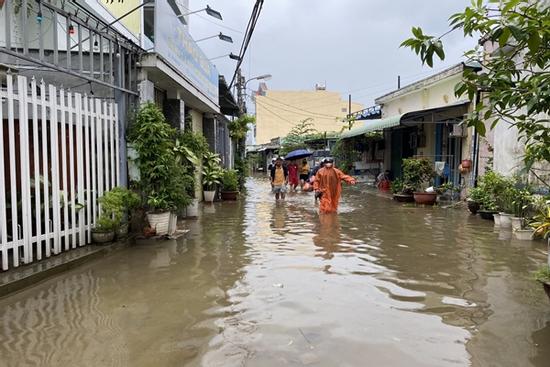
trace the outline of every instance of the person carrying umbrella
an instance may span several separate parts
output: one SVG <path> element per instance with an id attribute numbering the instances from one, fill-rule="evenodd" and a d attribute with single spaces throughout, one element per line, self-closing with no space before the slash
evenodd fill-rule
<path id="1" fill-rule="evenodd" d="M 354 186 L 356 181 L 353 177 L 346 175 L 341 171 L 333 166 L 333 159 L 329 158 L 325 160 L 324 168 L 323 166 L 316 174 L 313 184 L 316 198 L 320 199 L 319 211 L 323 214 L 330 213 L 336 213 L 337 211 L 342 188 L 341 182 L 343 181 Z"/>

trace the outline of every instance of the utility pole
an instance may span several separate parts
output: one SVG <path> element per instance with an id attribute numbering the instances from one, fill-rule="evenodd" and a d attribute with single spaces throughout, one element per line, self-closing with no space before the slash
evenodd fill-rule
<path id="1" fill-rule="evenodd" d="M 400 75 L 398 75 L 397 80 L 397 88 L 400 89 L 401 87 L 401 80 Z"/>
<path id="2" fill-rule="evenodd" d="M 352 98 L 351 94 L 349 94 L 348 99 L 348 111 L 347 118 L 348 126 L 348 130 L 351 130 L 352 124 L 351 125 L 352 107 Z"/>
<path id="3" fill-rule="evenodd" d="M 246 113 L 246 104 L 245 99 L 246 91 L 244 90 L 245 86 L 245 79 L 242 75 L 240 67 L 237 71 L 236 81 L 235 86 L 236 86 L 237 98 L 237 102 L 239 109 L 240 116 L 241 115 L 245 113 Z"/>

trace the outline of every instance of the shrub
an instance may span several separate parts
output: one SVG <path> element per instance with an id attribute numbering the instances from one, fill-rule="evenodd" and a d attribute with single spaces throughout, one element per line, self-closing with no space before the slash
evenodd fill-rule
<path id="1" fill-rule="evenodd" d="M 404 188 L 409 190 L 416 191 L 420 190 L 423 185 L 427 185 L 432 180 L 435 175 L 435 172 L 432 163 L 428 160 L 424 159 L 412 158 L 403 159 L 402 168 L 403 166 L 403 176 Z"/>
<path id="2" fill-rule="evenodd" d="M 238 191 L 238 187 L 239 185 L 237 171 L 233 170 L 224 170 L 221 179 L 222 186 L 224 191 Z"/>

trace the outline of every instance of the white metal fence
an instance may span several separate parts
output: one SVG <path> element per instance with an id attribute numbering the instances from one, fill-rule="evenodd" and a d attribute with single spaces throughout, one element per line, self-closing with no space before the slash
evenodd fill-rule
<path id="1" fill-rule="evenodd" d="M 117 108 L 114 102 L 75 93 L 20 76 L 8 75 L 0 77 L 0 120 L 2 124 L 0 131 L 0 254 L 2 270 L 28 263 L 89 243 L 91 239 L 90 231 L 99 215 L 98 197 L 119 184 L 119 172 Z"/>

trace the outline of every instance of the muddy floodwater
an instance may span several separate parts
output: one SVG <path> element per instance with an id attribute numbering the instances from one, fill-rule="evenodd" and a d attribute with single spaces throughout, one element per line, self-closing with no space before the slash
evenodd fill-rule
<path id="1" fill-rule="evenodd" d="M 550 366 L 550 303 L 539 284 L 532 280 L 532 272 L 547 260 L 544 243 L 514 241 L 508 232 L 494 232 L 491 223 L 467 214 L 464 210 L 410 207 L 367 193 L 368 189 L 360 185 L 345 189 L 339 216 L 318 216 L 311 195 L 291 194 L 284 203 L 275 203 L 264 178 L 248 179 L 248 196 L 244 200 L 204 206 L 200 219 L 184 222 L 190 231 L 184 239 L 129 247 L 0 300 L 0 366 L 130 366 L 408 366 Z"/>

